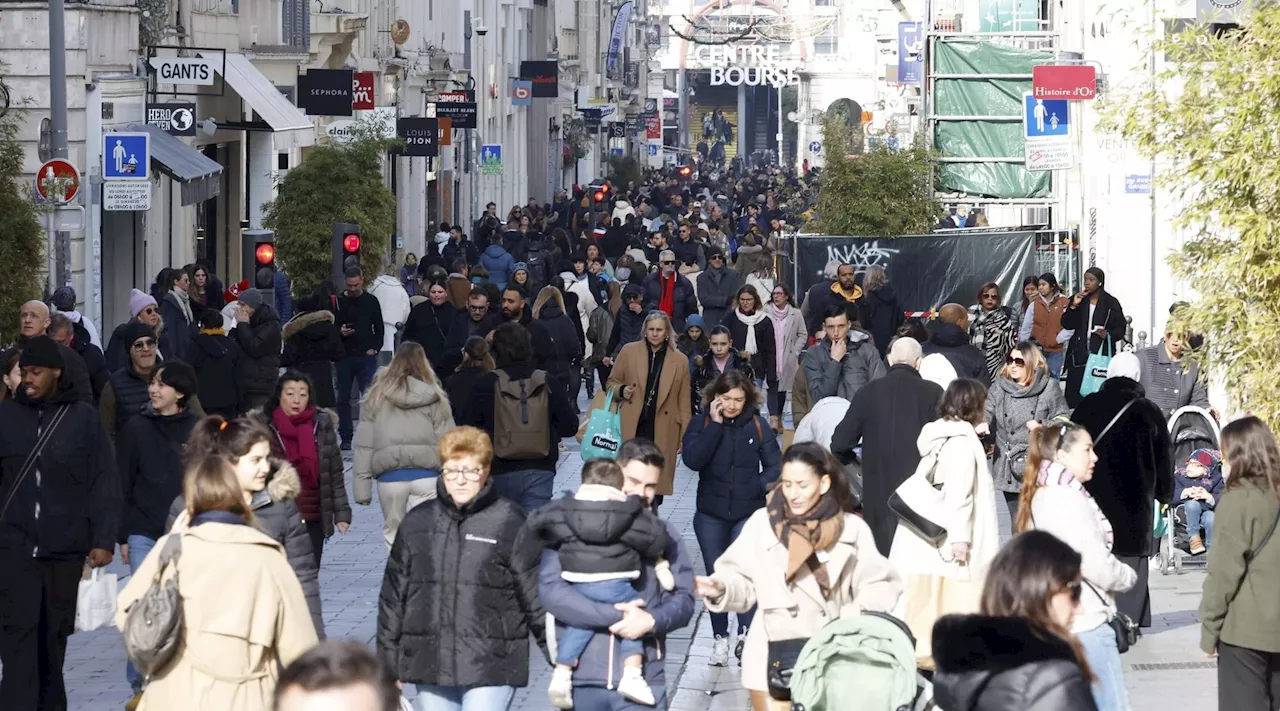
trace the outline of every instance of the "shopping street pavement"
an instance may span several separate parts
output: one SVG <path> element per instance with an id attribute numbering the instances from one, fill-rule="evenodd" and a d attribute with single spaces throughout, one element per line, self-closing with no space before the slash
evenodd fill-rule
<path id="1" fill-rule="evenodd" d="M 1163 576 L 1153 570 L 1151 580 L 1155 626 L 1124 659 L 1125 672 L 1134 711 L 1164 711 L 1171 708 L 1193 708 L 1199 711 L 1216 709 L 1216 670 L 1198 649 L 1199 627 L 1196 614 L 1204 572 L 1192 571 L 1180 576 Z M 381 513 L 376 502 L 370 507 L 355 507 L 353 524 L 346 537 L 334 536 L 326 546 L 320 580 L 326 629 L 330 638 L 351 638 L 372 644 L 376 630 L 377 600 L 387 553 L 381 535 Z M 669 637 L 667 667 L 671 709 L 678 711 L 723 711 L 749 708 L 745 691 L 740 688 L 736 663 L 722 669 L 707 666 L 713 642 L 708 621 L 699 603 L 693 624 Z M 130 692 L 124 677 L 125 657 L 118 631 L 110 629 L 72 635 L 65 666 L 71 711 L 108 711 L 121 709 Z M 682 467 L 677 472 L 675 494 L 665 500 L 661 513 L 681 530 L 697 571 L 704 570 L 692 529 L 696 485 L 693 473 Z M 512 709 L 549 709 L 544 690 L 550 674 L 547 668 L 535 662 L 528 686 L 517 693 Z M 562 456 L 556 483 L 558 492 L 577 488 L 581 463 L 574 446 Z M 110 568 L 123 579 L 129 569 L 116 561 Z M 1008 523 L 1002 505 L 998 505 L 1006 532 Z"/>

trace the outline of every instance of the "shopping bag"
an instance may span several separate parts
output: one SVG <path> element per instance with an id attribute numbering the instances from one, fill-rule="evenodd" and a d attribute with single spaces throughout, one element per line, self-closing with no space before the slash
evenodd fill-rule
<path id="1" fill-rule="evenodd" d="M 1114 351 L 1110 336 L 1108 336 L 1105 343 L 1098 353 L 1090 353 L 1085 365 L 1085 371 L 1081 382 L 1080 391 L 1081 396 L 1087 396 L 1098 391 L 1106 379 L 1108 370 Z"/>
<path id="2" fill-rule="evenodd" d="M 118 592 L 116 575 L 103 572 L 102 568 L 94 568 L 90 576 L 79 581 L 75 622 L 75 630 L 79 632 L 88 632 L 114 624 Z"/>
<path id="3" fill-rule="evenodd" d="M 615 459 L 622 441 L 622 432 L 620 412 L 614 405 L 616 388 L 609 391 L 602 407 L 591 410 L 588 416 L 586 429 L 581 443 L 580 454 L 583 461 L 596 458 Z"/>

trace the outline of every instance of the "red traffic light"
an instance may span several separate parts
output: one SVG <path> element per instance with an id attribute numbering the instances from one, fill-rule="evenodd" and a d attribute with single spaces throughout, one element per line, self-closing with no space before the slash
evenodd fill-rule
<path id="1" fill-rule="evenodd" d="M 343 239 L 342 244 L 344 251 L 349 254 L 354 254 L 359 252 L 361 245 L 361 237 L 356 234 L 347 234 Z"/>
<path id="2" fill-rule="evenodd" d="M 601 191 L 606 194 L 611 190 L 611 186 L 610 185 L 606 183 L 601 186 Z"/>
<path id="3" fill-rule="evenodd" d="M 255 256 L 256 262 L 260 265 L 268 265 L 274 262 L 275 254 L 274 245 L 267 243 L 257 245 L 255 252 Z"/>
<path id="4" fill-rule="evenodd" d="M 681 177 L 689 177 L 692 171 L 691 167 L 687 166 L 683 166 L 678 171 Z"/>
<path id="5" fill-rule="evenodd" d="M 605 201 L 606 197 L 606 190 L 600 190 L 595 192 L 594 197 L 595 202 L 601 202 Z"/>

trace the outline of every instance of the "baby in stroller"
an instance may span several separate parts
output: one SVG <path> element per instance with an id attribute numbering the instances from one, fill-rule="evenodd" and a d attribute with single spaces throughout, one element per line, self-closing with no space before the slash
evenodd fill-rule
<path id="1" fill-rule="evenodd" d="M 1205 553 L 1212 544 L 1215 505 L 1225 486 L 1221 469 L 1221 454 L 1215 449 L 1196 449 L 1175 472 L 1175 502 L 1180 503 L 1185 517 L 1187 534 L 1189 538 L 1189 551 L 1193 556 Z M 1203 525 L 1204 536 L 1199 535 Z"/>

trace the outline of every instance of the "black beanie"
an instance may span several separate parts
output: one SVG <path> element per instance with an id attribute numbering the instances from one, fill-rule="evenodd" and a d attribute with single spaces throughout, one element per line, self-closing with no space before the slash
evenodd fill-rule
<path id="1" fill-rule="evenodd" d="M 124 342 L 126 349 L 131 349 L 133 344 L 138 340 L 145 337 L 149 337 L 158 340 L 155 330 L 150 326 L 137 320 L 128 324 L 123 332 Z"/>
<path id="2" fill-rule="evenodd" d="M 66 366 L 58 344 L 48 336 L 43 335 L 27 339 L 22 344 L 22 349 L 19 361 L 20 366 L 41 367 L 62 370 Z"/>

